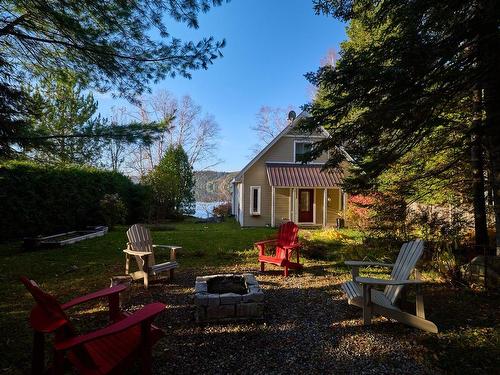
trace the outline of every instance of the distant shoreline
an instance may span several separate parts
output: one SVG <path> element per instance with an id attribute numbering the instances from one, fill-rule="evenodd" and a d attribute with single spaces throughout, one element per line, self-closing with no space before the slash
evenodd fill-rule
<path id="1" fill-rule="evenodd" d="M 205 219 L 213 216 L 212 213 L 213 208 L 225 202 L 220 201 L 216 201 L 204 202 L 199 201 L 195 202 L 195 213 L 192 215 L 197 218 Z"/>

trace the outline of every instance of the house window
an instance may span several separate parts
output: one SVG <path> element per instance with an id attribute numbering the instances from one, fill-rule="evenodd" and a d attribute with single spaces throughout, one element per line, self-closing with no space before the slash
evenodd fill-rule
<path id="1" fill-rule="evenodd" d="M 306 142 L 296 141 L 294 144 L 294 154 L 295 162 L 303 162 L 304 160 L 304 155 L 312 150 L 312 143 L 310 142 Z"/>
<path id="2" fill-rule="evenodd" d="M 250 215 L 260 215 L 261 209 L 261 187 L 259 186 L 250 186 Z"/>

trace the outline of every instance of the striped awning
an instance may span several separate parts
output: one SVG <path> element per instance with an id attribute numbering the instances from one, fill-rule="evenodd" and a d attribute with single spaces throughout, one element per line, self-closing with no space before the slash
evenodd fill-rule
<path id="1" fill-rule="evenodd" d="M 322 171 L 322 165 L 307 165 L 297 164 L 299 165 L 283 164 L 267 163 L 266 166 L 269 182 L 271 186 L 280 187 L 334 187 L 340 185 L 343 179 L 343 172 L 335 170 Z"/>

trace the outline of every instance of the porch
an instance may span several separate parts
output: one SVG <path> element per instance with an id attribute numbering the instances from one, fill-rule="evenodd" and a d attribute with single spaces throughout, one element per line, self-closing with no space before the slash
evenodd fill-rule
<path id="1" fill-rule="evenodd" d="M 301 226 L 321 227 L 334 226 L 338 225 L 337 219 L 343 219 L 345 207 L 343 200 L 343 193 L 339 187 L 325 188 L 303 187 L 277 187 L 273 186 L 271 200 L 271 222 L 273 227 L 278 226 L 281 222 L 291 220 Z"/>
<path id="2" fill-rule="evenodd" d="M 290 220 L 302 226 L 338 226 L 339 220 L 345 218 L 345 195 L 339 187 L 343 177 L 339 172 L 329 171 L 323 171 L 321 165 L 304 165 L 272 164 L 266 164 L 268 178 L 271 188 L 271 226 L 276 226 L 285 221 Z"/>

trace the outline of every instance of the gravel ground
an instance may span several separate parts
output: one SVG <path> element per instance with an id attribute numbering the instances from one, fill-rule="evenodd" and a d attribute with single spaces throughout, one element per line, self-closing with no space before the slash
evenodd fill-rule
<path id="1" fill-rule="evenodd" d="M 298 274 L 291 272 L 290 278 L 284 278 L 280 271 L 274 270 L 258 273 L 256 267 L 187 269 L 179 269 L 174 281 L 164 284 L 153 285 L 147 292 L 138 284 L 133 286 L 127 306 L 132 310 L 152 301 L 160 301 L 168 305 L 168 310 L 157 319 L 156 324 L 165 330 L 166 336 L 155 346 L 154 363 L 154 373 L 252 374 L 299 373 L 373 374 L 406 373 L 416 374 L 439 373 L 436 369 L 427 368 L 422 360 L 425 349 L 418 343 L 422 332 L 377 317 L 371 327 L 362 327 L 361 322 L 361 309 L 348 305 L 340 289 L 340 283 L 346 279 L 345 271 L 320 264 L 310 267 Z M 254 272 L 265 294 L 265 319 L 260 322 L 239 322 L 202 325 L 195 324 L 192 296 L 196 276 L 228 272 Z"/>

